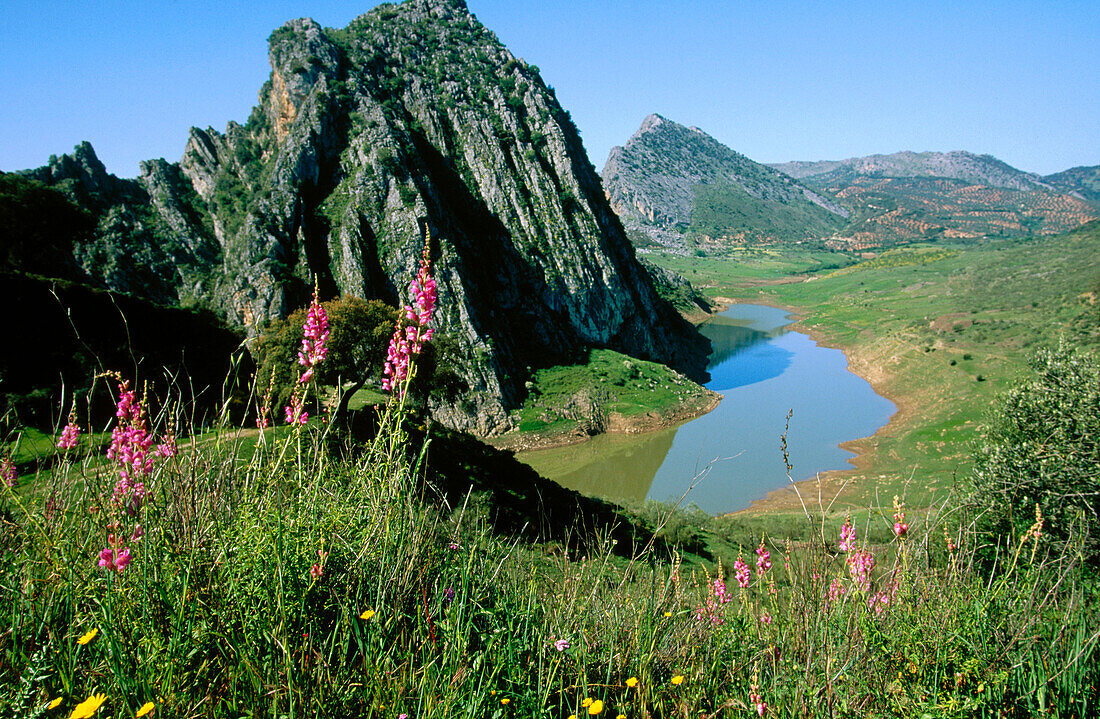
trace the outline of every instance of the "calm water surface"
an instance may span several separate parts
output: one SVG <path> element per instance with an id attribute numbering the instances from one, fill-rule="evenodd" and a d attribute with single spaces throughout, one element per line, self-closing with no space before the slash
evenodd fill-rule
<path id="1" fill-rule="evenodd" d="M 713 514 L 741 509 L 769 491 L 788 484 L 779 444 L 788 410 L 794 410 L 787 439 L 794 480 L 810 478 L 820 471 L 848 468 L 852 454 L 837 447 L 840 442 L 868 436 L 887 423 L 896 408 L 893 403 L 877 395 L 866 381 L 849 372 L 843 352 L 819 346 L 805 334 L 785 330 L 791 320 L 785 311 L 758 305 L 735 305 L 699 328 L 713 343 L 708 387 L 725 397 L 713 412 L 674 428 L 643 435 L 602 435 L 580 445 L 521 453 L 517 457 L 556 482 L 584 493 L 619 499 L 677 500 L 689 490 L 686 500 Z"/>

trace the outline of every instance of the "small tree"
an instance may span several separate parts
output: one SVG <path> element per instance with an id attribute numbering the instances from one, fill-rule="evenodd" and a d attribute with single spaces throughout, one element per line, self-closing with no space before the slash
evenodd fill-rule
<path id="1" fill-rule="evenodd" d="M 338 386 L 351 385 L 344 393 L 336 415 L 344 414 L 351 397 L 373 378 L 380 378 L 389 338 L 398 317 L 398 311 L 378 300 L 366 301 L 351 295 L 322 303 L 329 322 L 328 355 L 317 367 L 316 379 L 321 385 Z M 302 307 L 283 320 L 273 320 L 251 347 L 257 366 L 257 380 L 261 394 L 273 375 L 273 406 L 282 407 L 288 402 L 297 377 L 295 371 L 307 309 Z"/>
<path id="2" fill-rule="evenodd" d="M 1080 352 L 1062 342 L 1057 349 L 1042 349 L 1030 361 L 1034 376 L 1002 395 L 994 409 L 989 425 L 975 455 L 975 465 L 969 483 L 971 503 L 981 510 L 984 528 L 1001 536 L 1009 532 L 1017 538 L 1033 523 L 1037 504 L 1046 520 L 1044 531 L 1062 548 L 1078 528 L 1084 531 L 1084 556 L 1092 563 L 1100 561 L 1100 381 L 1100 365 L 1095 356 Z"/>

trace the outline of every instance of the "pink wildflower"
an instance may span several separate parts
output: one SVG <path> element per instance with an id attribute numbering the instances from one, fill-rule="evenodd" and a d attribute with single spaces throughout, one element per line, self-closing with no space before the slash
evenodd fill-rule
<path id="1" fill-rule="evenodd" d="M 757 684 L 753 684 L 751 687 L 749 697 L 749 703 L 754 706 L 759 716 L 762 717 L 765 715 L 768 704 L 764 701 Z"/>
<path id="2" fill-rule="evenodd" d="M 18 472 L 14 464 L 9 457 L 5 457 L 0 462 L 0 480 L 8 487 L 14 487 L 18 478 Z"/>
<path id="3" fill-rule="evenodd" d="M 831 583 L 828 589 L 828 598 L 829 602 L 834 602 L 841 598 L 846 591 L 843 583 L 840 578 L 834 578 Z"/>
<path id="4" fill-rule="evenodd" d="M 565 639 L 560 639 L 555 641 L 553 646 L 558 652 L 562 652 L 570 647 L 570 642 Z"/>
<path id="5" fill-rule="evenodd" d="M 410 284 L 410 292 L 413 296 L 415 306 L 405 306 L 405 320 L 412 323 L 404 327 L 398 324 L 391 339 L 384 368 L 382 386 L 384 390 L 391 391 L 402 386 L 409 376 L 412 358 L 421 352 L 423 343 L 430 341 L 434 331 L 427 326 L 431 320 L 437 300 L 437 286 L 431 274 L 431 267 L 427 242 L 417 276 Z"/>
<path id="6" fill-rule="evenodd" d="M 874 556 L 868 551 L 858 551 L 849 555 L 847 561 L 849 572 L 855 586 L 865 593 L 870 590 L 870 576 L 875 564 Z"/>
<path id="7" fill-rule="evenodd" d="M 893 528 L 895 535 L 899 537 L 904 537 L 910 527 L 905 522 L 905 513 L 901 505 L 899 497 L 895 494 L 893 502 L 895 511 L 894 516 L 895 521 Z"/>
<path id="8" fill-rule="evenodd" d="M 713 583 L 714 594 L 719 603 L 722 604 L 728 603 L 731 599 L 730 594 L 729 596 L 725 583 L 720 578 L 716 578 Z"/>
<path id="9" fill-rule="evenodd" d="M 841 529 L 839 548 L 842 551 L 848 552 L 854 550 L 856 545 L 856 535 L 854 527 L 851 524 L 849 519 L 846 519 L 845 523 Z"/>
<path id="10" fill-rule="evenodd" d="M 156 456 L 167 459 L 177 456 L 178 450 L 175 436 L 173 432 L 169 432 L 163 443 L 158 444 L 154 452 Z"/>
<path id="11" fill-rule="evenodd" d="M 144 531 L 140 524 L 137 524 L 134 531 L 131 536 L 131 541 L 136 541 L 144 535 Z"/>
<path id="12" fill-rule="evenodd" d="M 120 423 L 112 430 L 112 440 L 107 452 L 107 457 L 115 462 L 119 469 L 119 478 L 116 483 L 113 495 L 116 502 L 127 506 L 127 511 L 134 512 L 139 508 L 147 493 L 144 482 L 152 468 L 155 455 L 149 451 L 154 439 L 146 428 L 144 408 L 135 398 L 135 393 L 129 389 L 127 381 L 119 384 L 120 397 L 115 411 Z"/>
<path id="13" fill-rule="evenodd" d="M 317 290 L 315 286 L 314 296 L 307 313 L 307 318 L 303 328 L 303 337 L 298 357 L 299 364 L 307 368 L 305 372 L 299 379 L 299 383 L 306 383 L 312 378 L 315 367 L 327 356 L 328 350 L 326 343 L 329 336 L 329 331 L 326 312 L 319 301 Z"/>
<path id="14" fill-rule="evenodd" d="M 59 440 L 56 445 L 58 449 L 66 450 L 75 448 L 80 431 L 79 427 L 75 423 L 74 418 L 70 416 L 69 422 L 63 429 Z"/>
<path id="15" fill-rule="evenodd" d="M 320 579 L 323 573 L 323 567 L 319 564 L 314 563 L 311 567 L 310 572 L 311 577 L 315 580 Z"/>
<path id="16" fill-rule="evenodd" d="M 109 547 L 101 550 L 99 554 L 98 566 L 106 569 L 110 571 L 121 572 L 127 567 L 132 560 L 131 552 L 129 547 L 124 547 L 117 552 Z"/>
<path id="17" fill-rule="evenodd" d="M 109 548 L 105 548 L 100 551 L 99 555 L 98 566 L 113 571 L 117 570 L 114 560 L 114 551 Z"/>
<path id="18" fill-rule="evenodd" d="M 289 424 L 296 424 L 305 425 L 308 419 L 308 413 L 304 411 L 304 399 L 296 390 L 291 398 L 291 404 L 284 408 L 285 421 Z"/>
<path id="19" fill-rule="evenodd" d="M 751 572 L 747 564 L 739 557 L 734 564 L 735 577 L 739 587 L 743 589 L 748 587 L 751 579 Z"/>
<path id="20" fill-rule="evenodd" d="M 770 626 L 772 622 L 772 618 L 769 612 L 763 612 L 759 620 L 766 626 Z"/>
<path id="21" fill-rule="evenodd" d="M 760 545 L 755 552 L 758 554 L 757 567 L 757 574 L 762 576 L 771 568 L 772 564 L 770 560 L 770 553 L 764 546 L 763 539 Z"/>

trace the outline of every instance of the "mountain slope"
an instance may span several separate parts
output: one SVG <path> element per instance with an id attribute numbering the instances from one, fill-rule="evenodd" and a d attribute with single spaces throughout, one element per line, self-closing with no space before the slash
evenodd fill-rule
<path id="1" fill-rule="evenodd" d="M 148 264 L 161 296 L 196 297 L 254 333 L 267 318 L 284 316 L 307 301 L 314 280 L 325 298 L 344 293 L 401 304 L 430 230 L 440 301 L 436 322 L 458 347 L 465 388 L 458 399 L 433 406 L 435 416 L 449 426 L 487 433 L 507 427 L 531 369 L 571 358 L 593 345 L 665 362 L 696 378 L 705 376 L 706 341 L 658 296 L 609 206 L 572 121 L 533 67 L 516 58 L 456 0 L 410 0 L 398 6 L 382 5 L 340 30 L 324 29 L 310 19 L 291 21 L 268 39 L 272 73 L 247 124 L 230 123 L 224 132 L 193 129 L 179 165 L 152 163 L 143 168 L 142 189 L 115 206 L 124 220 L 114 254 L 106 249 L 103 265 L 122 264 L 128 243 L 151 249 Z M 72 187 L 61 168 L 69 163 L 69 178 L 100 175 L 62 159 L 34 176 Z M 93 267 L 110 287 L 117 276 Z M 181 257 L 165 270 L 163 257 Z"/>
<path id="2" fill-rule="evenodd" d="M 988 236 L 1016 236 L 1055 234 L 1067 231 L 1098 217 L 1097 212 L 1079 197 L 1065 193 L 1037 175 L 1021 171 L 993 157 L 962 152 L 901 152 L 890 155 L 876 155 L 839 161 L 793 162 L 771 165 L 810 186 L 835 196 L 854 208 L 849 224 L 831 243 L 852 249 L 864 249 L 935 238 L 972 238 Z"/>
<path id="3" fill-rule="evenodd" d="M 657 115 L 650 115 L 625 145 L 613 148 L 602 174 L 611 205 L 629 227 L 666 243 L 681 241 L 676 234 L 685 232 L 708 239 L 777 240 L 827 236 L 842 224 L 846 209 L 777 171 L 746 158 L 696 128 L 689 128 Z"/>
<path id="4" fill-rule="evenodd" d="M 1043 181 L 1060 190 L 1085 200 L 1095 207 L 1100 207 L 1100 166 L 1079 166 L 1057 173 L 1043 177 Z"/>

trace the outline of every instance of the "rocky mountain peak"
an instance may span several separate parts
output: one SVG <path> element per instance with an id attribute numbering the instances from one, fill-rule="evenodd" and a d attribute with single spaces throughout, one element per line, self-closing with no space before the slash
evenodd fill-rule
<path id="1" fill-rule="evenodd" d="M 685 231 L 699 238 L 715 239 L 722 236 L 763 239 L 786 239 L 828 234 L 848 210 L 782 174 L 755 162 L 729 148 L 702 131 L 652 113 L 623 147 L 613 148 L 602 174 L 612 206 L 633 232 L 662 244 L 677 245 L 683 242 Z"/>
<path id="2" fill-rule="evenodd" d="M 307 303 L 315 282 L 324 298 L 345 294 L 403 304 L 429 230 L 439 296 L 436 324 L 454 353 L 447 358 L 461 380 L 452 397 L 435 400 L 434 415 L 448 425 L 486 433 L 509 427 L 509 411 L 522 400 L 529 371 L 548 364 L 575 360 L 592 347 L 611 348 L 646 359 L 662 360 L 692 377 L 704 378 L 708 343 L 659 296 L 613 213 L 572 121 L 534 67 L 516 58 L 457 1 L 410 0 L 399 5 L 381 5 L 341 29 L 326 29 L 309 19 L 293 20 L 272 33 L 268 43 L 272 71 L 247 122 L 191 131 L 179 166 L 151 164 L 128 208 L 143 227 L 156 227 L 161 255 L 181 260 L 158 264 L 158 293 L 200 298 L 255 335 L 267 320 Z"/>

